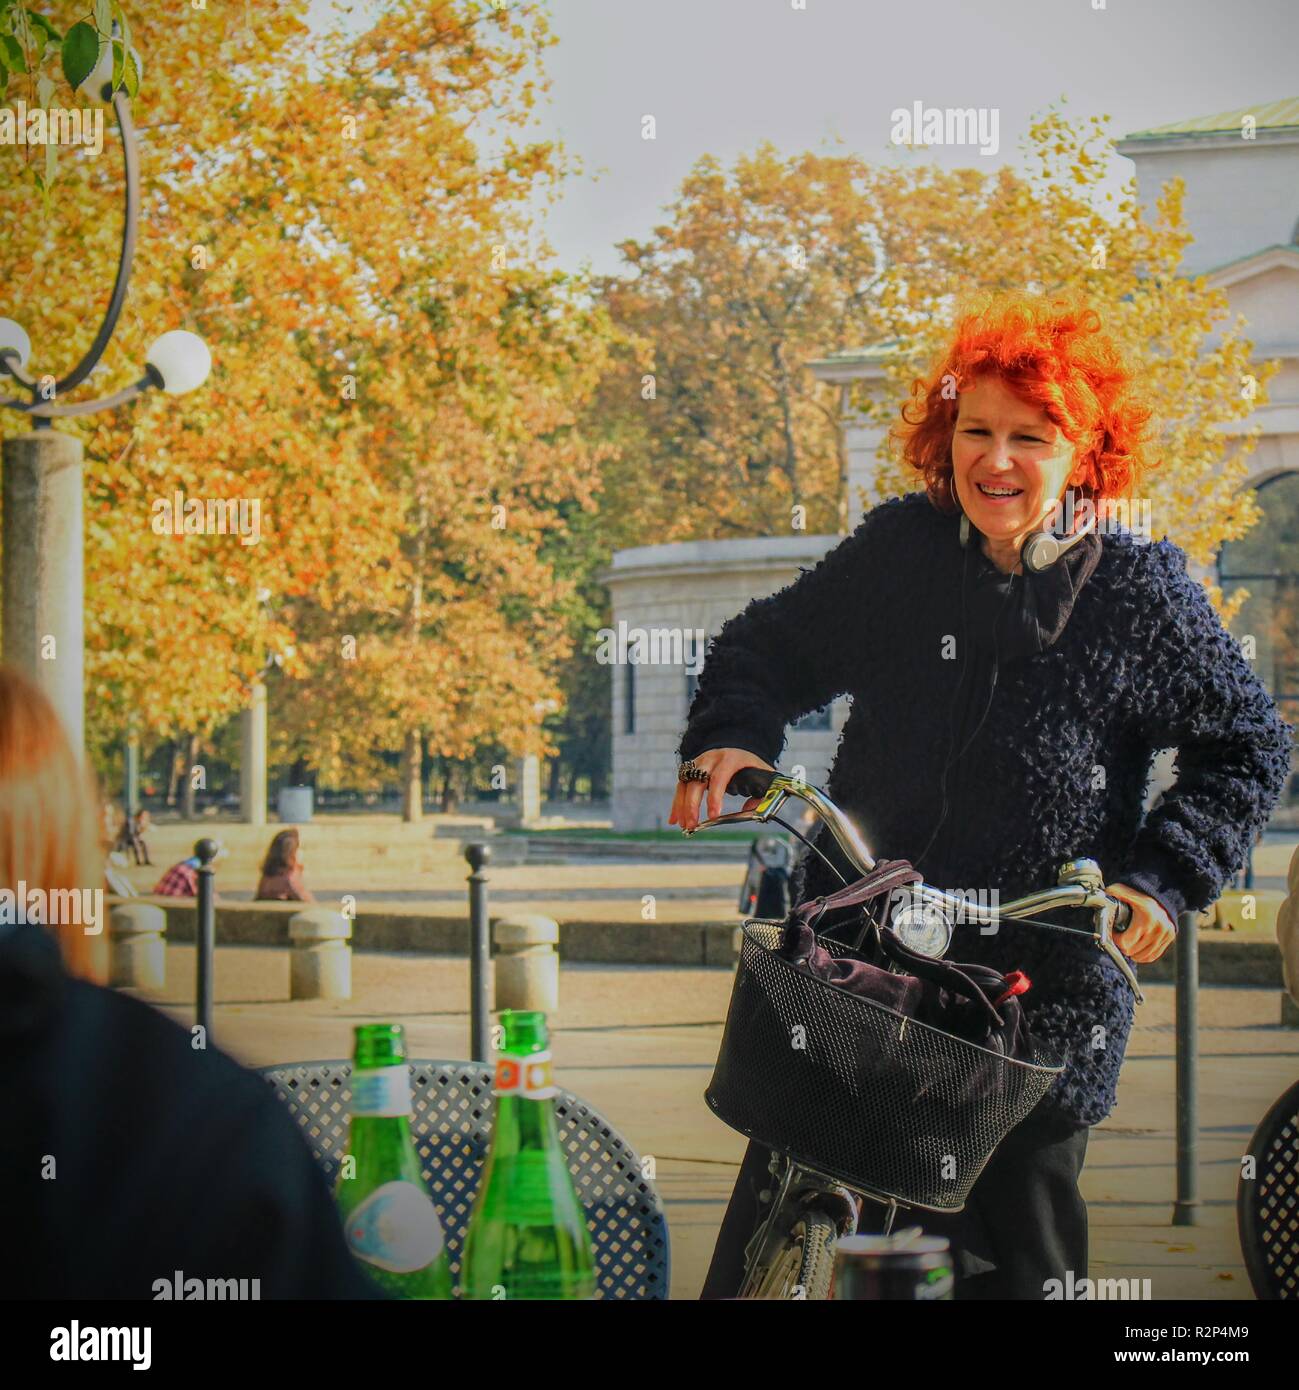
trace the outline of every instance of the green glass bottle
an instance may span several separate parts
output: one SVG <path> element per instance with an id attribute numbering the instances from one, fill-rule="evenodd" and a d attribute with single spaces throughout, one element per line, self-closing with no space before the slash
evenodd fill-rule
<path id="1" fill-rule="evenodd" d="M 594 1263 L 585 1215 L 575 1193 L 557 1131 L 545 1014 L 531 1011 L 506 1011 L 499 1016 L 505 1034 L 496 1065 L 494 1129 L 491 1148 L 468 1228 L 460 1274 L 460 1297 L 475 1299 L 583 1300 L 595 1297 Z"/>
<path id="2" fill-rule="evenodd" d="M 449 1261 L 441 1222 L 423 1179 L 410 1128 L 411 1094 L 403 1031 L 399 1024 L 357 1025 L 350 1085 L 352 1102 L 347 1153 L 335 1184 L 335 1197 L 343 1218 L 348 1247 L 364 1267 L 369 1278 L 393 1297 L 407 1299 L 449 1299 L 453 1296 Z"/>

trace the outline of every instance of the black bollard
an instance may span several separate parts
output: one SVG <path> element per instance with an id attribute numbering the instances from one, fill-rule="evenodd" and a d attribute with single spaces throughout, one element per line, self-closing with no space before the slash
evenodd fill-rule
<path id="1" fill-rule="evenodd" d="M 464 855 L 472 870 L 469 879 L 470 940 L 469 945 L 470 979 L 470 1060 L 486 1062 L 491 1058 L 490 1038 L 489 1034 L 491 1005 L 489 995 L 490 945 L 487 894 L 487 877 L 483 870 L 490 857 L 490 846 L 474 842 L 466 847 Z"/>
<path id="2" fill-rule="evenodd" d="M 1176 1226 L 1197 1225 L 1198 1186 L 1198 913 L 1187 911 L 1179 915 L 1175 965 L 1176 1051 L 1176 1195 L 1172 1224 Z"/>
<path id="3" fill-rule="evenodd" d="M 215 839 L 205 838 L 195 843 L 194 852 L 200 861 L 197 873 L 197 909 L 196 916 L 197 986 L 196 1021 L 204 1030 L 205 1045 L 211 1045 L 213 1026 L 214 958 L 215 927 L 214 876 L 213 863 L 219 848 Z"/>

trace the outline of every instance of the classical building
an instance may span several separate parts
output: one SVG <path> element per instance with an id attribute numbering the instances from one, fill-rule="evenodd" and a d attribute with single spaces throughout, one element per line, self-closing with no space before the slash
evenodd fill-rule
<path id="1" fill-rule="evenodd" d="M 1248 487 L 1256 489 L 1264 519 L 1245 539 L 1224 545 L 1217 559 L 1217 577 L 1227 595 L 1243 585 L 1252 594 L 1232 628 L 1254 638 L 1256 667 L 1290 721 L 1299 728 L 1299 98 L 1136 132 L 1117 142 L 1117 150 L 1134 161 L 1140 197 L 1150 219 L 1163 182 L 1178 175 L 1186 182 L 1184 213 L 1194 240 L 1187 248 L 1184 271 L 1226 291 L 1233 314 L 1245 318 L 1258 361 L 1278 359 L 1282 368 L 1267 387 L 1270 399 L 1251 419 L 1263 432 L 1251 455 Z M 613 670 L 613 817 L 615 828 L 653 828 L 665 823 L 673 791 L 675 752 L 696 678 L 689 668 L 690 637 L 716 634 L 723 622 L 755 598 L 786 586 L 838 541 L 836 536 L 792 536 L 648 546 L 618 552 L 604 578 L 611 592 L 615 627 L 643 631 L 640 654 L 657 660 L 617 660 Z M 792 729 L 781 767 L 802 766 L 813 783 L 825 776 L 847 711 L 842 699 Z M 850 414 L 843 419 L 849 513 L 857 517 L 865 504 L 863 491 L 876 470 L 882 427 Z M 808 363 L 820 380 L 846 386 L 884 389 L 884 363 L 894 345 L 882 344 Z M 1299 769 L 1272 824 L 1299 825 Z M 685 633 L 688 652 L 673 665 L 670 637 Z M 1165 760 L 1151 793 L 1167 784 L 1171 759 Z"/>
<path id="2" fill-rule="evenodd" d="M 1233 319 L 1238 315 L 1247 323 L 1256 361 L 1277 360 L 1281 369 L 1268 385 L 1269 403 L 1256 409 L 1248 423 L 1261 429 L 1244 486 L 1255 490 L 1263 519 L 1246 537 L 1220 547 L 1214 575 L 1227 597 L 1243 586 L 1251 594 L 1231 628 L 1237 636 L 1254 638 L 1255 667 L 1277 700 L 1285 718 L 1299 728 L 1299 97 L 1136 132 L 1118 143 L 1116 149 L 1134 161 L 1142 204 L 1150 218 L 1162 184 L 1179 174 L 1185 182 L 1184 215 L 1194 238 L 1185 251 L 1184 270 L 1226 293 Z M 1299 828 L 1299 754 L 1295 774 L 1272 825 Z"/>

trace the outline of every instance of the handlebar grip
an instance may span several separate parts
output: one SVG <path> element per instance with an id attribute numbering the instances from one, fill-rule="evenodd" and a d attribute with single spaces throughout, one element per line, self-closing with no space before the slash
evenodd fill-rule
<path id="1" fill-rule="evenodd" d="M 1115 899 L 1118 907 L 1111 928 L 1112 934 L 1117 935 L 1125 931 L 1131 923 L 1133 912 L 1131 905 L 1120 899 Z"/>
<path id="2" fill-rule="evenodd" d="M 754 767 L 740 769 L 731 779 L 726 789 L 728 794 L 748 798 L 762 796 L 768 789 L 776 773 L 773 769 Z"/>

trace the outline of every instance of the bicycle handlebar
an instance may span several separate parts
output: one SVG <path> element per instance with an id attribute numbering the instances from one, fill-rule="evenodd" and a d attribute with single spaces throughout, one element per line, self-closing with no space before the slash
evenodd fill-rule
<path id="1" fill-rule="evenodd" d="M 1113 940 L 1131 924 L 1132 907 L 1104 891 L 1103 878 L 1094 859 L 1069 860 L 1059 871 L 1059 886 L 1037 892 L 991 908 L 973 905 L 925 882 L 910 885 L 910 892 L 925 904 L 960 914 L 957 919 L 995 926 L 1003 920 L 1023 920 L 1031 913 L 1069 907 L 1092 910 L 1097 926 L 1088 934 L 1119 969 L 1138 1002 L 1145 1002 L 1133 969 Z M 728 782 L 727 794 L 759 799 L 756 807 L 701 821 L 687 834 L 721 824 L 770 820 L 789 797 L 795 797 L 809 806 L 824 823 L 850 862 L 865 876 L 875 868 L 875 861 L 852 820 L 819 788 L 771 769 L 752 766 L 738 770 Z M 1061 926 L 1059 930 L 1078 930 Z"/>

